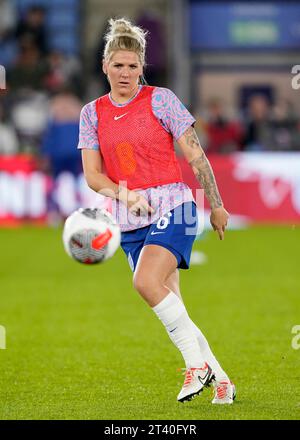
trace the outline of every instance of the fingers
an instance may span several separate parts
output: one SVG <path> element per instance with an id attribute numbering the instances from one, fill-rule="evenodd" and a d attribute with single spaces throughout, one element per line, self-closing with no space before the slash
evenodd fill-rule
<path id="1" fill-rule="evenodd" d="M 219 237 L 221 241 L 222 240 L 224 239 L 224 235 L 227 224 L 219 226 L 219 225 L 212 224 L 213 230 L 218 232 Z"/>
<path id="2" fill-rule="evenodd" d="M 228 212 L 223 208 L 217 208 L 219 209 L 212 210 L 211 216 L 210 218 L 213 229 L 218 232 L 218 233 L 220 240 L 223 240 L 226 227 L 227 227 L 229 216 Z"/>
<path id="3" fill-rule="evenodd" d="M 153 208 L 149 205 L 134 205 L 130 210 L 131 213 L 136 216 L 147 216 L 149 213 L 152 214 L 155 212 Z"/>
<path id="4" fill-rule="evenodd" d="M 140 194 L 134 191 L 130 191 L 127 203 L 127 206 L 129 210 L 129 212 L 136 216 L 149 216 L 147 215 L 152 214 L 156 211 L 149 204 L 146 198 L 144 197 Z"/>
<path id="5" fill-rule="evenodd" d="M 140 209 L 138 208 L 133 208 L 129 210 L 133 215 L 138 216 L 140 215 Z"/>
<path id="6" fill-rule="evenodd" d="M 222 227 L 221 229 L 219 229 L 217 230 L 220 240 L 223 240 L 224 238 L 224 232 L 225 228 L 224 231 Z"/>

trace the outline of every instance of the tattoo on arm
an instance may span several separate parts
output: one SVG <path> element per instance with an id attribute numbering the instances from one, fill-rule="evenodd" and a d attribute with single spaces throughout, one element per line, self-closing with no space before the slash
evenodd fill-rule
<path id="1" fill-rule="evenodd" d="M 217 184 L 210 164 L 201 146 L 194 128 L 190 127 L 184 134 L 186 143 L 193 149 L 199 150 L 199 155 L 195 158 L 189 162 L 197 179 L 200 183 L 203 189 L 212 209 L 217 208 L 223 206 L 222 200 L 218 190 Z"/>

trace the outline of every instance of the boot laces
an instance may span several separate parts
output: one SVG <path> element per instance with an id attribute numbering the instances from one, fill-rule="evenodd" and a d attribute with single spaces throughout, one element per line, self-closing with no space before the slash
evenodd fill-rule
<path id="1" fill-rule="evenodd" d="M 229 384 L 226 382 L 219 382 L 218 386 L 216 388 L 216 395 L 218 399 L 222 399 L 226 397 Z"/>
<path id="2" fill-rule="evenodd" d="M 185 378 L 184 382 L 183 387 L 185 387 L 189 386 L 191 382 L 193 379 L 193 370 L 195 370 L 195 368 L 188 368 L 190 369 L 186 369 L 185 373 L 182 374 L 185 374 Z"/>
<path id="3" fill-rule="evenodd" d="M 192 381 L 194 377 L 194 371 L 197 370 L 205 370 L 207 367 L 207 365 L 206 362 L 203 368 L 191 368 L 193 367 L 187 368 L 183 368 L 181 369 L 183 373 L 181 374 L 185 375 L 185 379 L 184 382 L 183 387 L 185 387 L 189 386 Z"/>

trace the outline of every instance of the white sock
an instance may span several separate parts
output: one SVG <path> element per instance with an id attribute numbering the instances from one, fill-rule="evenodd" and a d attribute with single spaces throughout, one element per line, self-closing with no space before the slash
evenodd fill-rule
<path id="1" fill-rule="evenodd" d="M 215 375 L 217 381 L 229 381 L 229 379 L 227 375 L 221 367 L 219 363 L 212 352 L 208 343 L 205 337 L 199 328 L 195 325 L 193 321 L 191 320 L 192 327 L 195 335 L 196 335 L 201 352 L 203 357 L 212 369 Z"/>
<path id="2" fill-rule="evenodd" d="M 171 292 L 157 305 L 153 309 L 153 310 L 164 325 L 172 341 L 180 351 L 186 364 L 186 368 L 195 367 L 202 367 L 205 361 L 201 353 L 200 347 L 192 326 L 191 322 L 184 305 L 175 293 Z"/>

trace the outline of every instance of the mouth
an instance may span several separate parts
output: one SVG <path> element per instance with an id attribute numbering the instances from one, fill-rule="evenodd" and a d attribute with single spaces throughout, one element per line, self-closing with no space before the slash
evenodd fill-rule
<path id="1" fill-rule="evenodd" d="M 121 86 L 128 86 L 130 83 L 126 81 L 120 81 L 119 84 Z"/>

